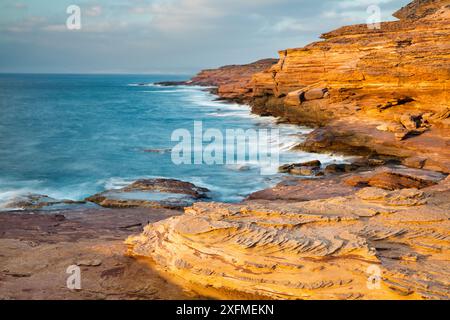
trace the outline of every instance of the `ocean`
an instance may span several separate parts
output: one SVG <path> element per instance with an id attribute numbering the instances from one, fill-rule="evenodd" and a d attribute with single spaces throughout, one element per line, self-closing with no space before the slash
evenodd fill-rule
<path id="1" fill-rule="evenodd" d="M 58 199 L 82 200 L 86 197 L 105 190 L 120 188 L 138 179 L 160 177 L 188 181 L 211 190 L 212 199 L 217 201 L 232 202 L 240 201 L 252 192 L 272 186 L 281 180 L 282 174 L 262 175 L 257 162 L 245 167 L 224 164 L 216 165 L 176 165 L 172 160 L 170 151 L 177 143 L 170 140 L 173 131 L 182 128 L 193 131 L 194 121 L 202 121 L 204 129 L 213 128 L 223 132 L 227 129 L 279 129 L 281 138 L 273 148 L 279 148 L 281 163 L 299 162 L 320 159 L 324 164 L 344 160 L 340 157 L 290 151 L 292 147 L 301 142 L 311 129 L 294 125 L 278 124 L 274 118 L 263 118 L 251 114 L 248 106 L 215 101 L 216 97 L 200 87 L 162 87 L 153 84 L 157 82 L 186 80 L 190 76 L 155 75 L 19 75 L 2 74 L 0 78 L 0 208 L 17 196 L 29 194 L 42 194 Z"/>

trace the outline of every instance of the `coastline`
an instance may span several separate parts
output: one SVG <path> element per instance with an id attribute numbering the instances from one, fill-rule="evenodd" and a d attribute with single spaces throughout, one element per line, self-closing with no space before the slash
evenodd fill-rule
<path id="1" fill-rule="evenodd" d="M 288 175 L 273 187 L 253 193 L 243 201 L 232 203 L 208 201 L 206 189 L 177 180 L 141 180 L 124 187 L 120 192 L 154 191 L 162 187 L 171 199 L 144 199 L 132 203 L 100 193 L 91 198 L 96 203 L 121 209 L 106 209 L 22 215 L 0 212 L 0 245 L 3 257 L 0 267 L 0 281 L 7 286 L 0 293 L 0 298 L 125 299 L 204 299 L 208 298 L 338 300 L 450 300 L 449 280 L 450 202 L 450 112 L 447 93 L 448 73 L 435 71 L 439 61 L 447 62 L 448 45 L 433 32 L 450 27 L 447 19 L 450 8 L 433 3 L 434 9 L 415 15 L 417 8 L 409 6 L 394 14 L 400 21 L 384 23 L 379 31 L 368 30 L 366 25 L 344 27 L 323 35 L 324 40 L 302 48 L 282 50 L 278 61 L 262 60 L 253 64 L 228 66 L 213 70 L 206 70 L 187 82 L 165 82 L 160 85 L 204 85 L 223 102 L 244 103 L 251 105 L 254 115 L 278 117 L 280 122 L 315 127 L 298 149 L 314 153 L 329 152 L 360 156 L 349 163 L 324 166 L 318 161 L 290 164 L 279 169 Z M 79 265 L 87 277 L 87 288 L 73 293 L 64 287 L 66 265 Z M 432 59 L 423 59 L 435 47 Z M 28 263 L 16 263 L 21 258 Z M 376 44 L 367 46 L 374 38 Z M 49 258 L 53 264 L 49 270 Z"/>
<path id="2" fill-rule="evenodd" d="M 167 272 L 166 268 L 160 268 L 159 263 L 144 255 L 135 254 L 135 244 L 128 241 L 126 246 L 122 240 L 146 231 L 145 226 L 171 217 L 179 217 L 182 211 L 153 207 L 134 208 L 125 206 L 121 209 L 107 209 L 103 208 L 34 213 L 2 212 L 0 245 L 7 258 L 1 266 L 1 279 L 5 285 L 0 298 L 5 299 L 27 299 L 31 298 L 50 299 L 206 299 L 275 299 L 287 297 L 246 290 L 242 291 L 232 286 L 216 286 L 209 282 L 205 286 L 204 279 L 191 282 L 187 274 L 181 276 L 176 273 Z M 318 179 L 309 180 L 301 177 L 287 176 L 277 185 L 271 188 L 251 193 L 244 202 L 231 205 L 248 207 L 252 203 L 258 203 L 261 211 L 270 202 L 278 203 L 277 206 L 286 207 L 293 202 L 324 201 L 338 197 L 348 197 L 354 194 L 359 188 L 344 182 L 358 176 L 371 175 L 388 170 L 409 177 L 415 177 L 411 183 L 423 180 L 432 181 L 431 192 L 438 194 L 440 199 L 447 197 L 448 191 L 445 187 L 448 183 L 444 175 L 435 175 L 431 172 L 419 169 L 414 170 L 401 166 L 401 161 L 395 157 L 384 159 L 366 155 L 366 159 L 359 157 L 359 166 L 351 168 L 338 167 L 336 172 L 328 171 L 325 176 Z M 64 284 L 65 275 L 63 266 L 81 262 L 91 287 L 75 292 L 65 289 Z M 32 263 L 18 269 L 11 268 L 17 256 L 25 255 Z M 56 265 L 49 271 L 46 262 L 56 247 L 59 251 L 58 256 L 50 258 Z M 153 284 L 143 289 L 136 289 L 140 281 L 149 281 Z M 389 178 L 382 183 L 395 183 L 395 179 Z M 97 260 L 101 260 L 101 265 L 88 265 Z M 112 280 L 117 284 L 109 288 L 107 284 Z M 46 288 L 43 293 L 38 293 L 43 284 Z M 198 205 L 216 206 L 216 204 L 199 203 Z M 398 299 L 403 295 L 394 295 L 389 298 Z M 121 294 L 116 294 L 115 290 L 120 287 Z M 444 205 L 450 210 L 450 205 L 444 201 Z M 56 277 L 60 279 L 57 283 L 52 280 Z M 416 300 L 420 296 L 409 296 Z M 91 233 L 95 227 L 95 236 Z M 73 252 L 77 252 L 75 261 Z M 130 273 L 134 275 L 130 281 Z M 437 186 L 442 186 L 443 192 Z"/>
<path id="3" fill-rule="evenodd" d="M 84 201 L 60 200 L 41 195 L 30 196 L 29 202 L 25 199 L 20 204 L 27 208 L 13 211 L 9 210 L 0 212 L 0 250 L 4 259 L 0 265 L 0 279 L 2 286 L 0 293 L 0 300 L 35 299 L 53 300 L 58 299 L 68 300 L 139 299 L 147 300 L 208 299 L 229 299 L 252 300 L 267 299 L 271 296 L 252 293 L 247 293 L 232 289 L 228 290 L 209 288 L 187 282 L 177 277 L 169 276 L 152 261 L 145 257 L 135 257 L 127 248 L 123 241 L 128 237 L 143 232 L 146 225 L 182 214 L 183 208 L 192 204 L 179 203 L 174 206 L 150 201 L 142 202 L 135 201 L 103 203 L 99 200 L 100 205 L 94 206 L 100 194 L 89 197 L 93 202 L 89 205 Z M 82 290 L 72 291 L 65 288 L 65 282 L 68 276 L 65 269 L 71 265 L 80 265 L 84 279 Z M 190 193 L 196 186 L 182 185 L 180 192 Z M 237 103 L 217 96 L 212 101 L 217 99 L 222 103 Z M 172 179 L 161 179 L 157 186 L 162 186 Z M 208 92 L 215 93 L 215 88 L 207 88 Z M 140 283 L 151 283 L 143 288 Z M 181 181 L 173 180 L 177 186 Z M 17 260 L 26 261 L 18 265 Z"/>
<path id="4" fill-rule="evenodd" d="M 375 30 L 359 25 L 344 27 L 323 35 L 322 40 L 302 48 L 282 50 L 277 64 L 251 76 L 223 77 L 223 70 L 238 70 L 249 65 L 202 71 L 201 82 L 209 75 L 218 88 L 215 92 L 224 100 L 247 102 L 255 114 L 279 117 L 282 122 L 308 125 L 316 128 L 299 148 L 312 152 L 334 152 L 363 155 L 362 159 L 351 165 L 335 166 L 326 169 L 323 176 L 313 180 L 292 177 L 274 187 L 254 194 L 240 204 L 210 203 L 197 203 L 186 209 L 184 215 L 146 227 L 142 234 L 129 238 L 126 242 L 134 255 L 151 259 L 169 274 L 180 275 L 193 283 L 222 290 L 233 289 L 248 293 L 264 293 L 274 299 L 339 300 L 363 299 L 374 300 L 448 300 L 450 296 L 447 281 L 449 273 L 450 204 L 448 200 L 450 189 L 450 117 L 448 90 L 448 73 L 439 71 L 438 63 L 448 65 L 448 32 L 443 38 L 438 30 L 449 30 L 449 7 L 442 1 L 415 1 L 393 15 L 400 20 L 381 24 L 381 29 Z M 296 174 L 313 170 L 315 165 L 298 163 L 284 169 Z"/>

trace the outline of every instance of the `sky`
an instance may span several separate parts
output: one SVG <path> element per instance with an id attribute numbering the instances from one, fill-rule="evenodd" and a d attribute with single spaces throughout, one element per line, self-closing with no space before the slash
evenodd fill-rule
<path id="1" fill-rule="evenodd" d="M 1 0 L 0 5 L 0 73 L 96 73 L 193 74 L 202 69 L 231 64 L 244 64 L 263 58 L 278 57 L 278 50 L 303 46 L 319 39 L 320 35 L 344 25 L 365 23 L 370 15 L 367 10 L 370 5 L 377 5 L 381 10 L 381 21 L 395 20 L 391 14 L 412 0 L 57 0 Z M 69 30 L 65 24 L 70 15 L 66 10 L 71 4 L 80 7 L 81 30 Z"/>

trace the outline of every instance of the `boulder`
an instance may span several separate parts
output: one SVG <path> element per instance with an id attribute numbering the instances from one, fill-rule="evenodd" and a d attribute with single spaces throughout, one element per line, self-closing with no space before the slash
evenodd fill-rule
<path id="1" fill-rule="evenodd" d="M 205 188 L 198 187 L 191 183 L 172 179 L 143 179 L 135 182 L 121 189 L 115 190 L 110 190 L 97 194 L 86 199 L 86 200 L 108 208 L 139 208 L 137 207 L 154 208 L 182 209 L 200 199 L 207 199 L 209 190 Z"/>
<path id="2" fill-rule="evenodd" d="M 319 171 L 322 164 L 319 160 L 312 160 L 314 161 L 302 162 L 304 163 L 287 164 L 279 167 L 279 172 L 282 173 L 289 173 L 294 175 L 311 176 L 316 175 Z"/>
<path id="3" fill-rule="evenodd" d="M 421 117 L 414 116 L 409 114 L 405 114 L 400 117 L 400 122 L 406 129 L 410 131 L 418 129 L 421 125 Z"/>
<path id="4" fill-rule="evenodd" d="M 328 89 L 326 88 L 314 88 L 316 89 L 312 89 L 305 92 L 303 96 L 306 101 L 322 99 L 328 94 Z"/>
<path id="5" fill-rule="evenodd" d="M 302 167 L 295 167 L 291 169 L 290 169 L 289 173 L 293 175 L 308 176 L 314 176 L 318 173 L 318 169 L 320 168 L 314 167 L 300 166 Z"/>

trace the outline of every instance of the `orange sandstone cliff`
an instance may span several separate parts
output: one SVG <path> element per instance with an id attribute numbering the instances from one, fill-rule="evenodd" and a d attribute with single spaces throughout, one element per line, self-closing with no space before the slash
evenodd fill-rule
<path id="1" fill-rule="evenodd" d="M 381 23 L 381 29 L 373 30 L 364 24 L 344 27 L 323 35 L 324 40 L 305 47 L 281 51 L 278 63 L 253 75 L 250 80 L 241 81 L 236 74 L 234 80 L 214 83 L 220 95 L 250 103 L 255 113 L 280 117 L 287 122 L 317 126 L 300 148 L 315 151 L 332 151 L 377 155 L 379 159 L 368 159 L 383 166 L 377 168 L 356 166 L 343 173 L 327 172 L 315 179 L 293 178 L 274 187 L 254 194 L 240 204 L 197 203 L 185 210 L 185 214 L 146 226 L 143 234 L 127 239 L 130 255 L 149 258 L 156 268 L 182 281 L 183 285 L 216 289 L 214 297 L 223 297 L 220 293 L 233 291 L 276 299 L 450 299 L 450 200 L 450 95 L 450 0 L 417 0 L 394 14 L 400 21 Z M 388 165 L 382 160 L 387 154 L 403 164 Z M 208 85 L 208 73 L 198 76 Z"/>
<path id="2" fill-rule="evenodd" d="M 204 70 L 189 81 L 189 84 L 203 86 L 212 86 L 218 88 L 216 93 L 223 99 L 240 99 L 245 95 L 250 93 L 249 85 L 254 74 L 261 72 L 269 68 L 279 61 L 275 59 L 264 59 L 256 62 L 244 65 L 234 65 L 226 66 L 216 69 L 212 69 Z"/>
<path id="3" fill-rule="evenodd" d="M 366 25 L 356 25 L 341 28 L 323 35 L 324 41 L 313 43 L 303 48 L 289 49 L 280 52 L 280 61 L 269 70 L 255 75 L 252 80 L 252 104 L 254 112 L 282 117 L 291 122 L 323 126 L 311 135 L 304 147 L 314 151 L 327 150 L 364 149 L 382 154 L 389 154 L 404 158 L 420 158 L 424 167 L 450 173 L 450 0 L 435 1 L 415 1 L 394 14 L 400 21 L 381 23 L 381 29 L 370 30 Z"/>

